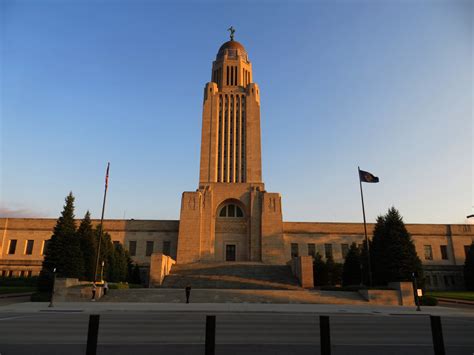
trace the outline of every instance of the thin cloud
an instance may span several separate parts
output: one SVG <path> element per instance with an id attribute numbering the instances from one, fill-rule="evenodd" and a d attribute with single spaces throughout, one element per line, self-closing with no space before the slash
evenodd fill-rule
<path id="1" fill-rule="evenodd" d="M 0 218 L 37 218 L 42 217 L 45 215 L 42 213 L 29 209 L 13 209 L 5 207 L 0 207 Z"/>

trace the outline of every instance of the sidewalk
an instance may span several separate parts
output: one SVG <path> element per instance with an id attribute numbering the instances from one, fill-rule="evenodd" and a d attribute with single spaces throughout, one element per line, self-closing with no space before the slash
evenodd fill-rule
<path id="1" fill-rule="evenodd" d="M 474 306 L 474 301 L 465 300 L 459 299 L 450 298 L 436 297 L 438 301 L 449 303 L 454 303 L 459 304 L 470 305 Z"/>
<path id="2" fill-rule="evenodd" d="M 444 307 L 422 307 L 422 312 L 417 312 L 415 307 L 392 306 L 348 305 L 302 304 L 267 304 L 245 303 L 192 303 L 188 304 L 182 303 L 139 303 L 75 302 L 55 302 L 53 307 L 48 307 L 49 303 L 45 302 L 26 302 L 0 306 L 0 313 L 26 313 L 49 312 L 77 312 L 92 313 L 123 312 L 187 312 L 218 313 L 227 312 L 236 313 L 240 312 L 253 313 L 305 313 L 328 314 L 353 314 L 380 315 L 384 316 L 395 315 L 417 316 L 422 315 L 435 315 L 453 317 L 465 317 L 474 318 L 474 310 L 459 309 Z"/>

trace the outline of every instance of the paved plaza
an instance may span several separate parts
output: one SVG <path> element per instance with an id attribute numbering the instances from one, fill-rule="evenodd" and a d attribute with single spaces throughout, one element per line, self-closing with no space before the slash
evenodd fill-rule
<path id="1" fill-rule="evenodd" d="M 329 315 L 330 319 L 332 349 L 334 354 L 400 354 L 433 354 L 429 315 L 441 315 L 445 344 L 449 354 L 471 354 L 474 349 L 474 309 L 438 307 L 424 307 L 419 313 L 412 307 L 304 304 L 208 303 L 135 303 L 79 302 L 57 303 L 52 308 L 46 303 L 25 302 L 0 306 L 0 351 L 1 355 L 16 354 L 85 354 L 89 314 L 100 314 L 98 354 L 154 354 L 162 352 L 169 354 L 204 354 L 205 315 L 216 315 L 216 354 L 319 354 L 319 315 Z"/>

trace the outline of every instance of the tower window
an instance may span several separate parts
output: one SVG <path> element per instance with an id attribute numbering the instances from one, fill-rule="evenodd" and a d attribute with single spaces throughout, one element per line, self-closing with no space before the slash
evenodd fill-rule
<path id="1" fill-rule="evenodd" d="M 432 248 L 431 245 L 424 245 L 424 256 L 425 260 L 433 260 Z"/>
<path id="2" fill-rule="evenodd" d="M 242 209 L 238 206 L 234 204 L 229 204 L 222 207 L 219 213 L 219 217 L 229 218 L 240 218 L 244 217 L 244 215 Z"/>

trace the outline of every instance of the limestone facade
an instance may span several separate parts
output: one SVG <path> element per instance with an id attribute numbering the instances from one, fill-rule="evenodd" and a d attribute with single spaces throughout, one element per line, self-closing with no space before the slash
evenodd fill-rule
<path id="1" fill-rule="evenodd" d="M 407 224 L 406 226 L 413 238 L 418 255 L 422 261 L 429 289 L 462 289 L 462 267 L 464 263 L 467 249 L 474 240 L 474 225 Z M 331 252 L 336 262 L 343 262 L 344 251 L 353 242 L 362 245 L 364 238 L 363 223 L 353 223 L 282 222 L 283 238 L 275 244 L 265 243 L 262 255 L 267 255 L 267 260 L 271 260 L 272 255 L 279 255 L 283 265 L 289 262 L 297 245 L 297 256 L 311 255 L 313 251 L 318 252 L 325 258 Z M 56 219 L 33 219 L 12 218 L 8 219 L 0 219 L 0 273 L 4 276 L 20 276 L 37 275 L 41 269 L 42 255 L 45 242 L 51 237 Z M 132 254 L 132 259 L 143 268 L 143 277 L 147 277 L 152 253 L 169 253 L 170 257 L 176 260 L 178 239 L 180 221 L 136 220 L 104 220 L 104 228 L 111 236 L 113 241 L 121 242 Z M 27 254 L 27 241 L 33 241 L 32 254 Z M 16 247 L 14 251 L 8 249 L 15 239 Z M 237 236 L 241 235 L 241 226 L 237 226 Z M 369 224 L 369 235 L 374 225 Z M 93 220 L 93 224 L 97 224 L 99 220 Z M 216 253 L 224 253 L 221 249 Z M 229 221 L 230 225 L 236 221 Z M 244 258 L 244 254 L 237 259 Z"/>
<path id="2" fill-rule="evenodd" d="M 296 256 L 314 256 L 317 252 L 325 258 L 331 254 L 336 262 L 342 262 L 351 242 L 362 244 L 364 239 L 363 223 L 321 223 L 283 222 L 281 194 L 267 192 L 262 180 L 260 130 L 260 94 L 258 85 L 253 82 L 252 66 L 245 48 L 238 42 L 231 40 L 221 46 L 212 67 L 211 81 L 204 86 L 199 183 L 197 190 L 182 193 L 180 221 L 140 220 L 104 220 L 104 230 L 109 233 L 114 241 L 123 243 L 134 261 L 140 265 L 146 279 L 152 253 L 162 253 L 169 256 L 178 263 L 237 261 L 248 261 L 284 265 Z M 412 235 L 419 255 L 424 265 L 428 289 L 451 289 L 462 288 L 462 266 L 465 260 L 466 250 L 474 240 L 474 226 L 463 225 L 408 224 L 407 229 Z M 0 220 L 0 271 L 2 276 L 25 276 L 36 275 L 40 272 L 44 249 L 56 223 L 56 219 L 39 219 L 5 218 Z M 373 224 L 368 224 L 368 234 L 372 234 Z"/>

